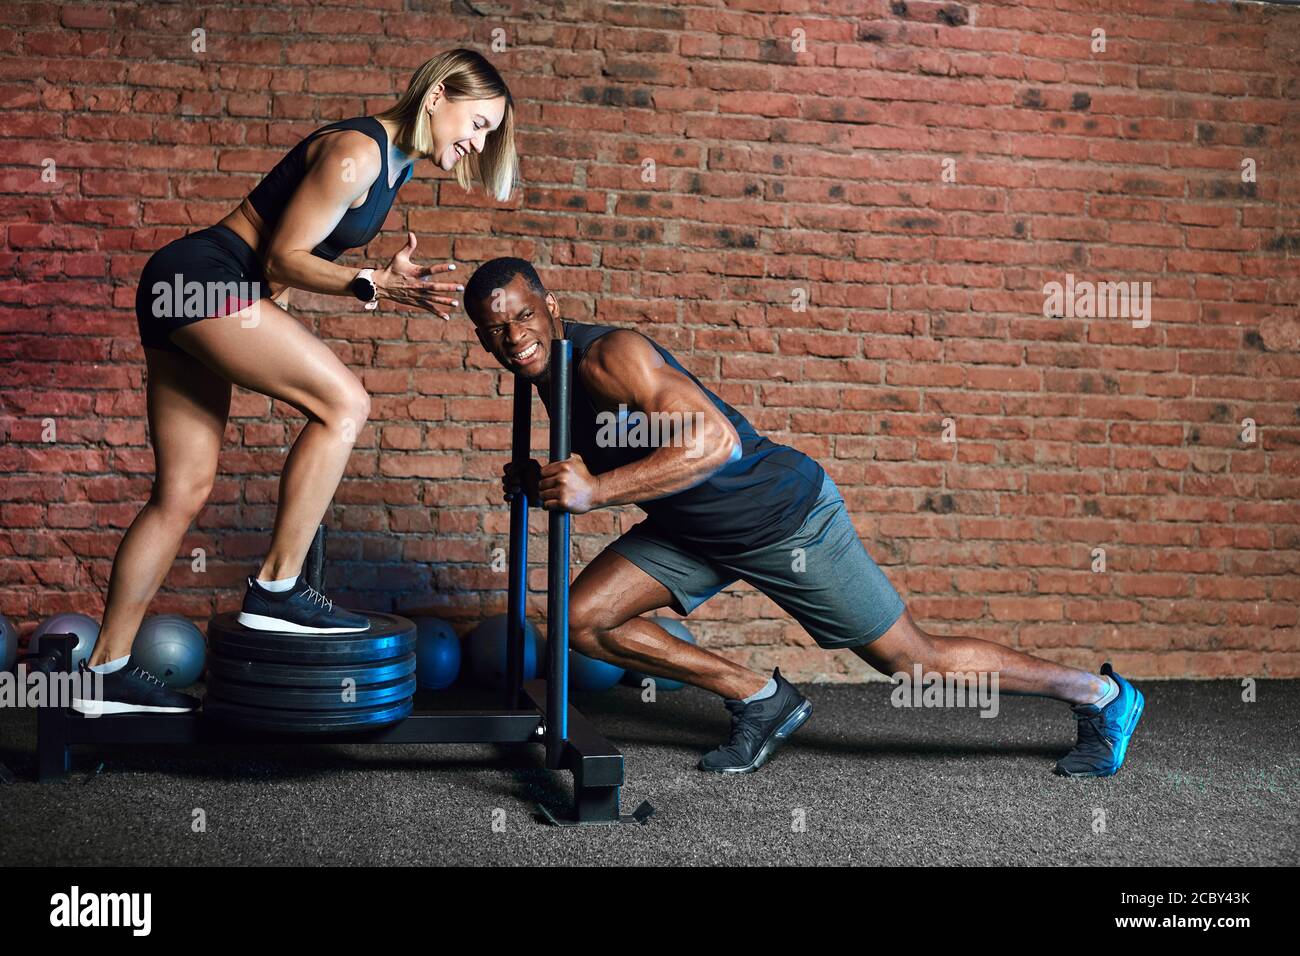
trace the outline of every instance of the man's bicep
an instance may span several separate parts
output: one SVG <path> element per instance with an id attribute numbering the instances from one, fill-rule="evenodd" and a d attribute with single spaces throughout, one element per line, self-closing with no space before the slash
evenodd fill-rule
<path id="1" fill-rule="evenodd" d="M 654 371 L 643 379 L 635 399 L 635 407 L 645 412 L 686 413 L 711 415 L 717 410 L 706 393 L 687 376 L 665 363 L 661 368 Z"/>
<path id="2" fill-rule="evenodd" d="M 703 410 L 703 405 L 710 404 L 707 396 L 690 378 L 668 364 L 653 345 L 643 336 L 630 330 L 620 330 L 602 337 L 592 346 L 583 362 L 581 372 L 588 388 L 597 397 L 610 405 L 626 405 L 629 409 L 647 412 Z"/>

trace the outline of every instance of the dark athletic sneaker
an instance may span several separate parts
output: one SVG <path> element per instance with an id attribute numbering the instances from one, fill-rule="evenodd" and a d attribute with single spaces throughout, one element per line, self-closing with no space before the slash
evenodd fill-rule
<path id="1" fill-rule="evenodd" d="M 1118 772 L 1123 763 L 1129 742 L 1144 709 L 1144 698 L 1141 692 L 1114 671 L 1108 661 L 1102 666 L 1101 673 L 1110 676 L 1119 687 L 1119 694 L 1106 708 L 1099 709 L 1092 705 L 1074 708 L 1074 715 L 1078 723 L 1078 741 L 1074 749 L 1057 763 L 1055 769 L 1057 774 L 1072 777 L 1110 776 Z"/>
<path id="2" fill-rule="evenodd" d="M 79 671 L 83 678 L 100 678 L 100 699 L 75 698 L 72 705 L 75 711 L 91 717 L 106 715 L 137 713 L 184 713 L 197 710 L 200 704 L 199 699 L 167 688 L 159 678 L 129 661 L 126 665 L 113 673 L 97 675 L 90 671 L 88 664 L 83 660 Z M 87 691 L 94 693 L 94 684 L 87 682 L 84 686 Z"/>
<path id="3" fill-rule="evenodd" d="M 293 588 L 286 592 L 273 592 L 265 590 L 251 576 L 238 620 L 247 629 L 272 632 L 306 634 L 336 634 L 362 632 L 369 630 L 370 622 L 368 618 L 336 606 L 332 601 L 313 588 L 301 576 Z"/>
<path id="4" fill-rule="evenodd" d="M 726 744 L 704 755 L 698 765 L 700 770 L 723 773 L 748 773 L 758 770 L 771 756 L 778 746 L 807 720 L 812 711 L 812 704 L 791 684 L 782 677 L 778 668 L 772 674 L 778 685 L 775 693 L 768 698 L 747 704 L 738 700 L 726 700 L 725 705 L 732 716 L 730 741 Z"/>

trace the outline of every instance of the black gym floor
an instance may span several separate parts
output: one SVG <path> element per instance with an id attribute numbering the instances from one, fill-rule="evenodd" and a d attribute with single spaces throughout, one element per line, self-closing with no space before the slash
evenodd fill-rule
<path id="1" fill-rule="evenodd" d="M 1300 819 L 1300 681 L 1260 681 L 1256 703 L 1243 703 L 1239 682 L 1144 682 L 1148 705 L 1124 771 L 1106 780 L 1065 780 L 1050 773 L 1053 763 L 1074 741 L 1075 724 L 1065 706 L 1048 700 L 1004 697 L 997 719 L 981 719 L 975 711 L 894 709 L 885 684 L 804 687 L 817 708 L 811 720 L 764 770 L 744 777 L 707 776 L 693 769 L 697 756 L 725 736 L 728 717 L 715 698 L 690 688 L 645 705 L 631 687 L 573 700 L 626 755 L 625 813 L 647 798 L 658 811 L 648 826 L 558 829 L 534 822 L 533 803 L 563 797 L 569 775 L 544 771 L 538 746 L 515 751 L 493 746 L 114 749 L 98 760 L 79 750 L 68 782 L 34 784 L 35 719 L 31 712 L 0 710 L 0 760 L 17 780 L 0 786 L 0 865 L 107 864 L 239 865 L 278 864 L 518 865 L 619 864 L 1295 865 L 1300 862 L 1296 822 Z M 196 808 L 206 815 L 206 833 L 192 832 Z"/>

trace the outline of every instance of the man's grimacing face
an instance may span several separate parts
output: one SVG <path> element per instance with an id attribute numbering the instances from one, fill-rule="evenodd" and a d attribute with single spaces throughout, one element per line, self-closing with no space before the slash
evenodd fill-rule
<path id="1" fill-rule="evenodd" d="M 470 311 L 480 343 L 506 369 L 531 381 L 545 378 L 549 370 L 551 339 L 559 335 L 561 327 L 558 307 L 552 294 L 540 295 L 531 287 L 522 275 L 515 275 L 507 285 L 474 303 Z"/>

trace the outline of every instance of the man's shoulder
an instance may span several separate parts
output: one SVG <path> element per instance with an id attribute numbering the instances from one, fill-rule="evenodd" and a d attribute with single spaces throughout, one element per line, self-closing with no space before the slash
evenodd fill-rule
<path id="1" fill-rule="evenodd" d="M 601 334 L 593 339 L 587 348 L 587 356 L 630 355 L 646 349 L 655 350 L 652 342 L 642 334 L 633 330 L 615 327 L 605 327 Z"/>
<path id="2" fill-rule="evenodd" d="M 651 341 L 638 331 L 607 326 L 607 330 L 585 347 L 578 369 L 585 383 L 591 384 L 599 380 L 617 379 L 636 374 L 655 362 L 658 352 Z"/>

